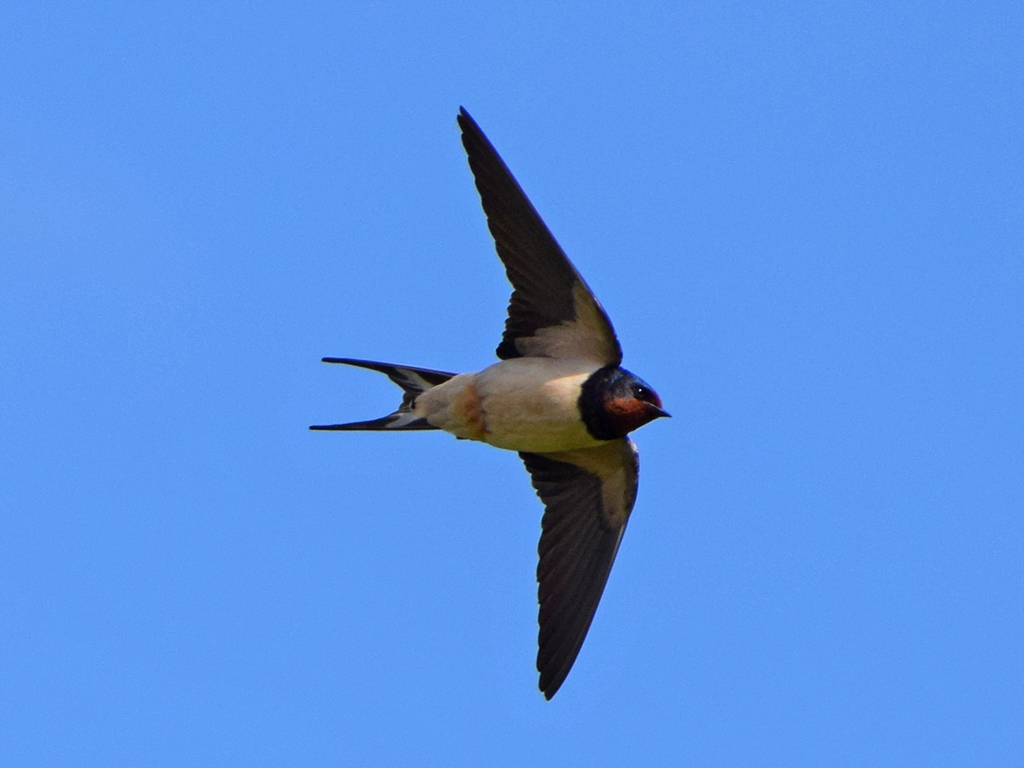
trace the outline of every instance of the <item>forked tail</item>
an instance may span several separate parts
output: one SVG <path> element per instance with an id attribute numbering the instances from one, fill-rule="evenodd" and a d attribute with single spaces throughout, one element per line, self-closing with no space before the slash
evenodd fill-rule
<path id="1" fill-rule="evenodd" d="M 412 410 L 415 399 L 419 394 L 452 378 L 456 374 L 426 369 L 353 359 L 324 357 L 323 362 L 364 368 L 385 374 L 403 390 L 402 403 L 396 411 L 379 419 L 368 421 L 329 425 L 313 425 L 310 430 L 332 430 L 343 431 L 366 430 L 427 430 L 438 429 L 422 418 L 416 417 Z"/>

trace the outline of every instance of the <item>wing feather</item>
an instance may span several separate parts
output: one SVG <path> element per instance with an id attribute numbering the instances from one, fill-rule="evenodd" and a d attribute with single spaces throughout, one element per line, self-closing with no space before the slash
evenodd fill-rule
<path id="1" fill-rule="evenodd" d="M 539 648 L 537 662 L 542 693 L 549 699 L 557 692 L 574 663 L 589 629 L 606 583 L 635 500 L 638 480 L 638 461 L 635 447 L 629 439 L 621 439 L 593 448 L 546 454 L 519 453 L 546 508 L 538 551 Z"/>
<path id="2" fill-rule="evenodd" d="M 462 131 L 462 139 L 495 245 L 513 289 L 503 338 L 495 353 L 502 359 L 530 356 L 573 357 L 591 358 L 603 364 L 620 364 L 622 352 L 609 319 L 583 279 L 571 263 L 497 152 L 472 118 L 463 108 L 457 118 Z"/>

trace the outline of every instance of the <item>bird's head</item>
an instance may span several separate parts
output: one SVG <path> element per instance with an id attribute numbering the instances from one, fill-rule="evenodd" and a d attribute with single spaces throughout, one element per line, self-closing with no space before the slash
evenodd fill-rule
<path id="1" fill-rule="evenodd" d="M 606 366 L 595 372 L 584 382 L 578 404 L 582 419 L 591 435 L 600 440 L 610 440 L 622 438 L 632 431 L 658 418 L 671 416 L 663 409 L 661 399 L 653 389 L 637 376 L 617 366 Z"/>

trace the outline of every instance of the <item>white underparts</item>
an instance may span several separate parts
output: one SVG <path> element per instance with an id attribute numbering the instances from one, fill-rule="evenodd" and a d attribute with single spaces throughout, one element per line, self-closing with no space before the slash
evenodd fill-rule
<path id="1" fill-rule="evenodd" d="M 570 360 L 541 357 L 526 357 L 503 361 L 475 374 L 461 374 L 423 393 L 417 398 L 413 412 L 433 425 L 462 438 L 477 440 L 505 449 L 533 452 L 552 452 L 590 447 L 601 444 L 589 434 L 580 417 L 578 402 L 582 384 L 600 365 L 588 360 Z"/>

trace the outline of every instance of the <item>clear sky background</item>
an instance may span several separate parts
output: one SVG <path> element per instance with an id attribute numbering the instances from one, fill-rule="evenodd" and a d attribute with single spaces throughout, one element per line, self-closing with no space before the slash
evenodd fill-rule
<path id="1" fill-rule="evenodd" d="M 1019 3 L 221 3 L 7 3 L 0 6 L 0 763 L 12 766 L 1019 766 L 1024 758 L 1024 7 Z M 535 554 L 542 508 L 516 455 L 436 434 L 310 434 L 308 424 L 375 418 L 397 405 L 399 391 L 377 374 L 320 364 L 321 355 L 361 357 L 464 372 L 493 363 L 508 295 L 454 124 L 461 104 L 480 122 L 613 319 L 630 369 L 653 384 L 674 416 L 637 432 L 643 468 L 638 503 L 590 635 L 566 684 L 550 704 L 536 690 Z"/>

